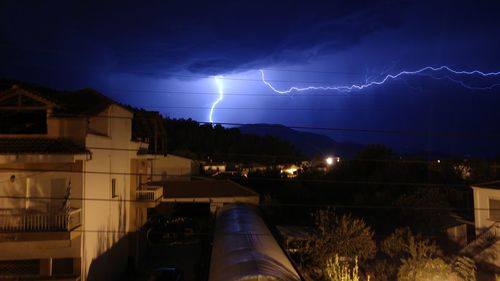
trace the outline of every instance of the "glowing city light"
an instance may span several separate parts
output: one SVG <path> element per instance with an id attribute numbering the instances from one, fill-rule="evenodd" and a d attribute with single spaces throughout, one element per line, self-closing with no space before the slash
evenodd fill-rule
<path id="1" fill-rule="evenodd" d="M 332 165 L 334 163 L 334 159 L 331 157 L 327 157 L 325 160 L 327 165 Z"/>

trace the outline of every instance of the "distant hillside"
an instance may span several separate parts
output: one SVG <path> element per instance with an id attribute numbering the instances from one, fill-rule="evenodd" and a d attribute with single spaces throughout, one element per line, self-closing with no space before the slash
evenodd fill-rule
<path id="1" fill-rule="evenodd" d="M 340 143 L 324 135 L 314 133 L 298 131 L 282 125 L 264 124 L 252 124 L 239 127 L 242 134 L 253 134 L 263 136 L 268 135 L 287 141 L 291 143 L 304 154 L 310 157 L 319 156 L 330 154 L 342 157 L 350 158 L 363 148 L 362 145 L 354 143 Z"/>
<path id="2" fill-rule="evenodd" d="M 219 162 L 252 163 L 262 163 L 267 164 L 293 162 L 304 159 L 304 157 L 296 147 L 291 143 L 276 137 L 256 135 L 243 134 L 236 128 L 225 128 L 220 125 L 202 124 L 190 119 L 173 119 L 167 118 L 163 120 L 167 134 L 167 152 L 195 159 Z"/>

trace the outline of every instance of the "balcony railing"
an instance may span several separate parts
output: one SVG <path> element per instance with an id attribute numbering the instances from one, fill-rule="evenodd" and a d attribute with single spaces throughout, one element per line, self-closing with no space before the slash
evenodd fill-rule
<path id="1" fill-rule="evenodd" d="M 161 186 L 149 186 L 147 187 L 142 188 L 144 189 L 138 190 L 136 192 L 136 198 L 138 201 L 153 202 L 158 200 L 162 198 L 163 196 L 163 187 Z"/>
<path id="2" fill-rule="evenodd" d="M 82 220 L 81 209 L 71 209 L 67 212 L 60 211 L 56 212 L 42 212 L 30 210 L 15 209 L 1 210 L 0 213 L 0 232 L 36 232 L 59 231 L 70 231 L 81 225 Z"/>

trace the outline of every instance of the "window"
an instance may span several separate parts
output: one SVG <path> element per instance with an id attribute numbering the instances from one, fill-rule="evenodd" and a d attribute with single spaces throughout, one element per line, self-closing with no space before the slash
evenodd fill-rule
<path id="1" fill-rule="evenodd" d="M 499 221 L 500 221 L 500 199 L 494 199 L 490 198 L 489 201 L 489 209 L 490 215 L 489 213 L 490 220 Z"/>
<path id="2" fill-rule="evenodd" d="M 14 278 L 10 280 L 15 280 L 20 277 L 27 276 L 37 276 L 40 272 L 40 260 L 7 260 L 3 261 L 0 261 L 0 272 L 2 276 L 9 280 L 9 277 Z"/>
<path id="3" fill-rule="evenodd" d="M 46 118 L 47 114 L 45 110 L 18 110 L 14 111 L 10 110 L 2 110 L 0 113 L 0 134 L 47 134 L 47 122 Z"/>
<path id="4" fill-rule="evenodd" d="M 111 181 L 111 192 L 112 198 L 114 198 L 118 196 L 117 194 L 116 185 L 116 179 L 113 178 Z"/>
<path id="5" fill-rule="evenodd" d="M 72 276 L 74 273 L 74 262 L 73 258 L 59 258 L 57 259 L 53 259 L 52 262 L 52 274 L 55 276 Z"/>

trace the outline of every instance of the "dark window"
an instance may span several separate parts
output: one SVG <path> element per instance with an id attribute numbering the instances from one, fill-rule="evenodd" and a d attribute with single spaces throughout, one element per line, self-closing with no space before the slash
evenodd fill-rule
<path id="1" fill-rule="evenodd" d="M 490 219 L 496 221 L 500 221 L 500 199 L 489 199 L 489 205 L 490 215 Z"/>
<path id="2" fill-rule="evenodd" d="M 18 260 L 10 261 L 6 261 L 0 261 L 0 274 L 6 277 L 11 275 L 15 277 L 31 277 L 38 276 L 40 272 L 40 260 Z"/>
<path id="3" fill-rule="evenodd" d="M 112 198 L 114 198 L 118 196 L 117 194 L 116 185 L 116 179 L 113 178 L 111 182 L 111 186 Z"/>
<path id="4" fill-rule="evenodd" d="M 74 274 L 73 265 L 73 258 L 63 258 L 61 259 L 53 259 L 52 264 L 52 274 L 56 276 L 71 276 Z"/>
<path id="5" fill-rule="evenodd" d="M 0 113 L 0 134 L 47 134 L 47 128 L 46 111 L 44 110 L 2 110 Z"/>

